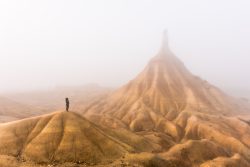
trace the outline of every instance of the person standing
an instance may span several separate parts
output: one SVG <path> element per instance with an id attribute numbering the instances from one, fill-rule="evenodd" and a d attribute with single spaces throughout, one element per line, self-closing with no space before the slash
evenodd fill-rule
<path id="1" fill-rule="evenodd" d="M 66 106 L 66 110 L 68 113 L 69 109 L 69 104 L 70 106 L 69 98 L 67 97 L 65 98 Z"/>

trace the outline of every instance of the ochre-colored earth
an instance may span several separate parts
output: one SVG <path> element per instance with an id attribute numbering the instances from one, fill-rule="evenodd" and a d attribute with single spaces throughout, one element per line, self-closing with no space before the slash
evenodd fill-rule
<path id="1" fill-rule="evenodd" d="M 0 166 L 50 166 L 122 166 L 193 167 L 250 167 L 250 111 L 249 104 L 227 95 L 214 86 L 189 72 L 184 65 L 170 50 L 164 40 L 163 46 L 159 52 L 136 78 L 121 88 L 108 95 L 77 106 L 77 113 L 57 112 L 50 114 L 8 123 L 0 124 Z"/>

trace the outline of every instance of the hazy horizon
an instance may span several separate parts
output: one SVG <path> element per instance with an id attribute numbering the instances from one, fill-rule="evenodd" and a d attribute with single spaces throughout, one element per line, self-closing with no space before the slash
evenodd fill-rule
<path id="1" fill-rule="evenodd" d="M 165 1 L 161 0 L 153 1 L 149 0 L 131 1 L 112 0 L 102 1 L 98 0 L 86 1 L 61 1 L 57 0 L 51 1 L 35 1 L 29 0 L 23 1 L 12 0 L 0 2 L 0 74 L 1 80 L 0 93 L 43 89 L 52 88 L 57 86 L 80 85 L 96 83 L 102 86 L 119 87 L 135 77 L 145 66 L 150 59 L 157 53 L 160 46 L 163 29 L 168 29 L 170 47 L 176 55 L 187 67 L 192 73 L 225 90 L 233 89 L 241 91 L 249 91 L 250 79 L 250 20 L 249 1 L 245 0 L 233 1 L 200 1 L 196 0 L 184 1 Z"/>

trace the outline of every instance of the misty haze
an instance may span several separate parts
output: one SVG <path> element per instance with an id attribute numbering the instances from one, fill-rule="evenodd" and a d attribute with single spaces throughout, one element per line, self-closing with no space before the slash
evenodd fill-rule
<path id="1" fill-rule="evenodd" d="M 78 167 L 88 166 L 99 167 L 206 167 L 250 167 L 250 161 L 250 16 L 250 2 L 246 0 L 232 1 L 205 1 L 192 0 L 188 1 L 150 0 L 127 1 L 117 0 L 91 0 L 82 1 L 56 0 L 50 1 L 10 0 L 0 2 L 0 155 L 0 167 L 33 167 L 37 166 Z"/>

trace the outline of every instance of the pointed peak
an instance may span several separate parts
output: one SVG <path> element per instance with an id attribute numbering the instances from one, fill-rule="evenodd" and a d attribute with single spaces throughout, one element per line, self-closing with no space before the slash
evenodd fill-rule
<path id="1" fill-rule="evenodd" d="M 162 43 L 163 46 L 168 46 L 168 31 L 166 28 L 163 32 L 163 36 Z"/>
<path id="2" fill-rule="evenodd" d="M 168 31 L 166 28 L 163 32 L 162 43 L 162 50 L 165 51 L 169 50 L 168 39 Z"/>
<path id="3" fill-rule="evenodd" d="M 162 41 L 161 47 L 159 51 L 159 52 L 156 57 L 157 59 L 162 58 L 160 59 L 164 58 L 164 59 L 168 57 L 171 57 L 172 53 L 170 50 L 169 46 L 168 35 L 168 31 L 166 28 L 163 32 Z"/>

